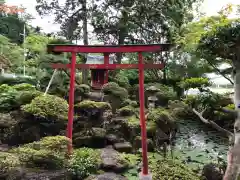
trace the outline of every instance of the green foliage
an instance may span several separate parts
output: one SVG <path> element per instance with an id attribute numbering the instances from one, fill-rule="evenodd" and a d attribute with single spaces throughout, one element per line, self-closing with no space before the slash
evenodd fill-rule
<path id="1" fill-rule="evenodd" d="M 197 96 L 195 95 L 187 95 L 183 100 L 183 102 L 191 107 L 196 107 L 197 103 Z"/>
<path id="2" fill-rule="evenodd" d="M 1 92 L 0 95 L 0 108 L 2 112 L 7 111 L 13 110 L 13 109 L 17 108 L 18 104 L 17 106 L 17 99 L 18 93 L 15 89 L 8 87 L 6 86 L 8 85 L 1 85 L 0 88 L 1 89 L 0 92 Z"/>
<path id="3" fill-rule="evenodd" d="M 211 86 L 211 81 L 210 83 L 208 78 L 188 78 L 190 79 L 185 79 L 180 82 L 179 85 L 180 87 L 185 89 L 186 90 L 193 88 L 197 88 L 201 89 Z"/>
<path id="4" fill-rule="evenodd" d="M 85 95 L 89 93 L 90 91 L 90 87 L 89 86 L 85 84 L 81 84 L 81 85 L 76 86 L 75 91 L 75 93 L 81 95 Z"/>
<path id="5" fill-rule="evenodd" d="M 107 84 L 103 87 L 103 90 L 104 94 L 109 95 L 111 95 L 120 99 L 123 101 L 123 100 L 127 99 L 128 95 L 128 91 L 124 88 L 120 87 L 117 83 L 111 82 Z"/>
<path id="6" fill-rule="evenodd" d="M 51 95 L 42 95 L 33 99 L 31 103 L 23 106 L 22 109 L 25 112 L 34 115 L 34 116 L 49 119 L 49 118 L 52 119 L 67 119 L 68 111 L 68 105 L 67 101 L 59 97 Z"/>
<path id="7" fill-rule="evenodd" d="M 116 76 L 112 81 L 116 83 L 121 87 L 128 89 L 130 86 L 129 81 L 127 77 L 128 76 L 126 76 L 124 71 L 120 71 L 120 73 L 116 75 Z"/>
<path id="8" fill-rule="evenodd" d="M 43 150 L 37 150 L 30 148 L 26 148 L 20 147 L 13 152 L 17 153 L 22 164 L 28 167 L 39 167 L 47 169 L 60 169 L 64 166 L 65 158 L 63 155 L 53 151 L 47 150 L 41 149 Z"/>
<path id="9" fill-rule="evenodd" d="M 39 141 L 34 142 L 23 146 L 24 147 L 32 148 L 36 150 L 46 149 L 49 150 L 59 152 L 66 152 L 67 150 L 67 146 L 70 142 L 70 141 L 67 137 L 63 136 L 48 136 L 43 138 Z"/>
<path id="10" fill-rule="evenodd" d="M 225 107 L 225 108 L 234 110 L 235 109 L 235 105 L 234 104 L 230 104 L 226 106 Z"/>
<path id="11" fill-rule="evenodd" d="M 75 107 L 82 109 L 103 109 L 101 110 L 111 109 L 111 107 L 109 103 L 103 102 L 98 102 L 87 100 L 85 100 L 75 105 Z"/>
<path id="12" fill-rule="evenodd" d="M 174 101 L 172 101 L 170 99 L 168 107 L 170 109 L 169 111 L 171 115 L 172 116 L 177 119 L 177 118 L 180 119 L 190 119 L 195 118 L 194 114 L 192 110 L 192 106 L 189 105 L 184 102 L 176 100 Z"/>
<path id="13" fill-rule="evenodd" d="M 158 109 L 154 109 L 150 111 L 149 112 L 147 119 L 150 121 L 152 121 L 158 123 L 159 123 L 159 121 L 165 122 L 166 123 L 173 122 L 174 120 L 173 118 L 168 111 L 162 108 L 156 108 Z"/>
<path id="14" fill-rule="evenodd" d="M 25 83 L 20 83 L 22 84 L 17 84 L 12 87 L 14 89 L 18 91 L 35 91 L 36 89 L 33 85 Z"/>
<path id="15" fill-rule="evenodd" d="M 56 136 L 52 137 L 46 137 L 38 141 L 15 148 L 11 150 L 12 153 L 16 153 L 19 157 L 19 159 L 22 165 L 33 168 L 34 167 L 39 167 L 47 169 L 58 169 L 62 168 L 66 165 L 66 161 L 65 157 L 67 148 L 67 144 L 71 142 L 70 141 L 69 139 L 63 136 Z"/>
<path id="16" fill-rule="evenodd" d="M 163 106 L 167 105 L 167 104 L 169 100 L 173 100 L 177 99 L 177 95 L 173 88 L 162 84 L 155 84 L 155 85 L 159 90 L 160 91 L 156 93 L 156 97 L 158 98 L 158 103 Z"/>
<path id="17" fill-rule="evenodd" d="M 21 84 L 13 86 L 9 86 L 5 84 L 4 84 L 0 86 L 0 102 L 1 111 L 8 111 L 20 108 L 20 106 L 27 104 L 31 102 L 31 100 L 40 95 L 41 95 L 41 92 L 37 91 L 36 90 L 32 85 L 26 84 Z"/>
<path id="18" fill-rule="evenodd" d="M 153 180 L 195 180 L 200 180 L 200 177 L 196 174 L 189 168 L 183 165 L 184 164 L 175 160 L 174 161 L 169 159 L 164 160 L 163 158 L 157 158 L 151 154 L 150 155 L 150 159 L 149 161 L 150 167 L 152 171 L 153 176 Z"/>
<path id="19" fill-rule="evenodd" d="M 89 175 L 97 173 L 97 171 L 101 163 L 100 155 L 100 151 L 98 150 L 91 149 L 87 148 L 82 148 L 80 149 L 76 149 L 71 157 L 70 162 L 69 160 L 68 170 L 73 174 L 75 178 L 83 179 L 89 176 Z"/>
<path id="20" fill-rule="evenodd" d="M 11 40 L 11 42 L 15 43 L 20 44 L 23 42 L 23 37 L 19 34 L 22 33 L 23 33 L 24 23 L 22 19 L 16 14 L 12 15 L 7 15 L 7 16 L 2 13 L 1 12 L 0 19 L 0 34 L 5 36 Z M 27 32 L 28 34 L 28 29 Z"/>
<path id="21" fill-rule="evenodd" d="M 129 105 L 127 106 L 125 106 L 117 110 L 117 113 L 121 116 L 130 116 L 135 114 L 136 112 L 135 108 Z"/>
<path id="22" fill-rule="evenodd" d="M 204 57 L 206 56 L 206 53 L 214 56 L 217 58 L 227 59 L 231 60 L 235 60 L 236 54 L 237 56 L 238 50 L 235 48 L 239 45 L 238 44 L 240 37 L 239 28 L 240 30 L 240 22 L 237 18 L 237 20 L 229 20 L 225 18 L 223 22 L 218 24 L 204 35 L 205 36 L 202 36 L 198 46 L 198 50 L 203 58 Z"/>
<path id="23" fill-rule="evenodd" d="M 8 77 L 0 76 L 0 84 L 16 85 L 17 84 L 25 83 L 29 84 L 36 85 L 36 79 L 31 77 L 32 78 L 28 77 L 23 77 L 19 76 L 15 77 Z"/>
<path id="24" fill-rule="evenodd" d="M 121 105 L 122 107 L 127 106 L 128 106 L 128 105 L 133 107 L 136 108 L 138 107 L 138 103 L 135 101 L 129 100 L 131 99 L 127 99 L 123 101 Z"/>
<path id="25" fill-rule="evenodd" d="M 0 152 L 0 173 L 3 174 L 8 172 L 15 168 L 20 166 L 20 162 L 17 156 L 11 153 L 4 152 Z"/>

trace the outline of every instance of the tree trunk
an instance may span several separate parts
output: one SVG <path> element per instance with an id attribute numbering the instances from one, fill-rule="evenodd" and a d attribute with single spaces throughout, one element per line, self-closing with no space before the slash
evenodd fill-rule
<path id="1" fill-rule="evenodd" d="M 234 78 L 234 99 L 235 109 L 237 113 L 237 117 L 235 121 L 234 128 L 234 143 L 233 147 L 229 150 L 228 157 L 228 164 L 227 169 L 225 173 L 224 180 L 237 180 L 239 176 L 240 164 L 240 54 L 237 54 L 237 56 L 235 60 L 233 60 L 234 68 L 233 74 Z M 240 49 L 238 48 L 236 52 L 240 53 Z"/>
<path id="2" fill-rule="evenodd" d="M 84 45 L 88 45 L 88 33 L 87 18 L 87 0 L 84 0 L 82 5 L 83 15 L 83 41 Z M 89 70 L 87 69 L 83 69 L 82 72 L 82 81 L 84 84 L 88 84 L 88 78 Z M 84 63 L 86 63 L 87 59 L 87 54 L 85 54 L 85 58 Z"/>

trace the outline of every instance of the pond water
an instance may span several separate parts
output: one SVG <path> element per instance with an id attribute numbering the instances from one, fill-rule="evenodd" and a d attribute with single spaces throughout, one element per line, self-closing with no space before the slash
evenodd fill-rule
<path id="1" fill-rule="evenodd" d="M 179 130 L 176 136 L 174 143 L 174 157 L 184 162 L 193 167 L 198 167 L 204 164 L 212 162 L 218 162 L 218 159 L 226 160 L 226 157 L 228 149 L 228 139 L 218 132 L 200 121 L 201 120 L 195 119 L 197 120 L 182 120 L 178 122 Z"/>
<path id="2" fill-rule="evenodd" d="M 219 132 L 215 130 L 203 123 L 198 119 L 194 120 L 184 120 L 178 121 L 179 130 L 174 141 L 173 154 L 175 160 L 181 161 L 185 164 L 194 169 L 202 168 L 203 165 L 209 163 L 217 163 L 219 156 L 222 160 L 226 161 L 226 156 L 228 149 L 228 139 L 222 136 Z M 138 173 L 136 168 L 126 173 L 125 176 L 130 180 L 138 180 Z M 171 157 L 169 152 L 168 156 Z M 157 158 L 157 155 L 154 156 Z"/>

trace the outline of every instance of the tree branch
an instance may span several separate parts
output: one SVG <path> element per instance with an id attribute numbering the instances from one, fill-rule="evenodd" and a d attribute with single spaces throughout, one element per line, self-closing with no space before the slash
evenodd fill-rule
<path id="1" fill-rule="evenodd" d="M 233 85 L 234 85 L 234 82 L 229 78 L 219 69 L 213 64 L 208 60 L 206 58 L 206 60 L 216 71 L 226 79 Z"/>
<path id="2" fill-rule="evenodd" d="M 210 125 L 217 130 L 223 133 L 228 137 L 233 137 L 234 135 L 233 133 L 221 127 L 214 122 L 210 120 L 206 119 L 203 117 L 203 113 L 206 111 L 204 109 L 203 111 L 199 113 L 194 107 L 193 110 L 193 111 L 202 121 L 203 122 L 206 124 L 209 124 Z"/>

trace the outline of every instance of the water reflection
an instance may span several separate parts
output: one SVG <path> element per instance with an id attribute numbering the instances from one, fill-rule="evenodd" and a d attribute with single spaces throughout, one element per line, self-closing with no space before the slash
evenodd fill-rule
<path id="1" fill-rule="evenodd" d="M 174 147 L 175 157 L 179 157 L 179 159 L 183 161 L 188 163 L 189 165 L 196 166 L 204 164 L 211 162 L 217 162 L 219 158 L 226 159 L 226 156 L 228 148 L 228 139 L 224 137 L 218 132 L 213 130 L 212 128 L 208 127 L 199 120 L 185 120 L 178 122 L 179 130 L 176 138 L 174 142 Z"/>

